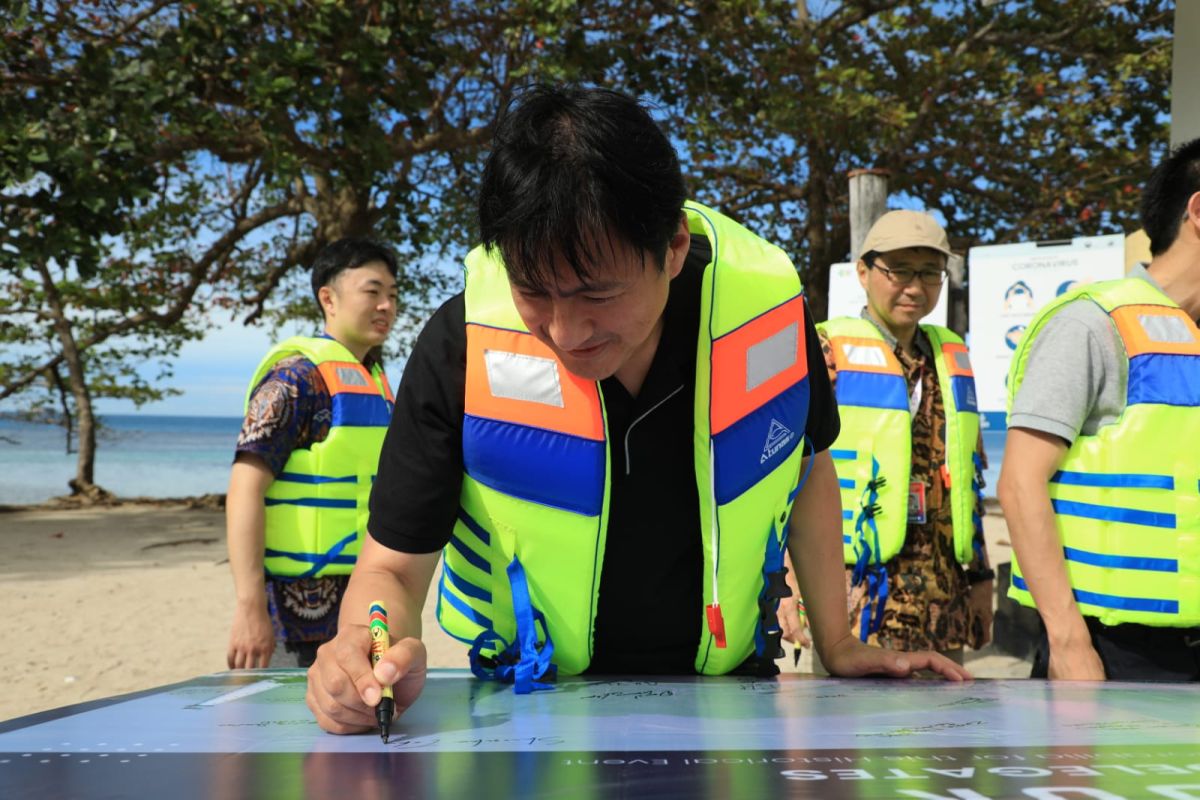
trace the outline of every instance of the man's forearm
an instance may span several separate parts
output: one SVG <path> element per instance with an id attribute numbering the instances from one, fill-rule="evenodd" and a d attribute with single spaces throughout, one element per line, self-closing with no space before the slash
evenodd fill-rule
<path id="1" fill-rule="evenodd" d="M 829 454 L 826 450 L 811 457 L 815 460 L 806 483 L 794 502 L 790 521 L 788 549 L 804 599 L 816 648 L 823 656 L 831 645 L 851 634 L 847 617 L 841 526 L 840 494 L 836 472 Z"/>
<path id="2" fill-rule="evenodd" d="M 1011 541 L 1025 581 L 1046 627 L 1051 644 L 1091 641 L 1072 591 L 1046 480 L 1040 476 L 1041 470 L 1025 468 L 1018 462 L 1011 468 L 1007 468 L 1001 477 L 998 494 L 1007 521 Z"/>
<path id="3" fill-rule="evenodd" d="M 366 625 L 370 603 L 382 600 L 388 611 L 389 632 L 393 640 L 409 637 L 422 638 L 422 612 L 429 585 L 430 578 L 439 558 L 437 554 L 414 556 L 396 553 L 379 544 L 367 534 L 356 565 L 343 597 L 339 614 L 339 626 Z"/>
<path id="4" fill-rule="evenodd" d="M 421 611 L 424 599 L 413 597 L 409 588 L 388 571 L 356 568 L 352 574 L 342 599 L 339 615 L 339 628 L 354 625 L 367 625 L 369 604 L 381 600 L 387 609 L 389 633 L 393 641 L 406 637 L 422 638 Z"/>
<path id="5" fill-rule="evenodd" d="M 241 461 L 234 465 L 226 501 L 227 548 L 238 604 L 265 603 L 264 548 L 265 513 L 263 497 L 272 477 L 268 471 L 264 477 L 258 466 Z"/>

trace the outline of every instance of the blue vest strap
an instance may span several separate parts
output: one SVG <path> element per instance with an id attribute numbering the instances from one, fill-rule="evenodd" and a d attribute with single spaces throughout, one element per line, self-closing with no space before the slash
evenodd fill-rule
<path id="1" fill-rule="evenodd" d="M 350 499 L 310 498 L 280 499 L 267 497 L 263 503 L 267 507 L 281 505 L 291 505 L 318 508 L 333 508 L 351 510 L 356 509 L 358 504 L 356 500 Z"/>
<path id="2" fill-rule="evenodd" d="M 872 473 L 864 491 L 865 499 L 860 500 L 860 510 L 855 522 L 857 559 L 852 578 L 853 586 L 862 583 L 865 568 L 874 561 L 878 560 L 878 554 L 881 550 L 878 539 L 878 529 L 873 517 L 881 510 L 878 504 L 878 489 L 886 484 L 886 479 L 879 476 L 879 461 L 872 456 Z"/>
<path id="3" fill-rule="evenodd" d="M 983 523 L 982 513 L 984 508 L 983 487 L 983 465 L 979 452 L 975 450 L 972 454 L 974 469 L 974 476 L 972 484 L 975 500 L 975 508 L 972 514 L 973 529 L 975 536 L 973 547 L 977 557 L 982 557 Z"/>
<path id="4" fill-rule="evenodd" d="M 888 575 L 886 570 L 880 566 L 872 566 L 866 573 L 868 584 L 867 600 L 862 610 L 860 620 L 860 639 L 865 643 L 870 635 L 880 628 L 884 609 L 889 592 Z M 871 612 L 874 607 L 873 619 Z"/>
<path id="5" fill-rule="evenodd" d="M 288 472 L 281 472 L 276 476 L 276 480 L 281 481 L 317 485 L 335 483 L 356 483 L 358 478 L 354 475 L 333 477 L 329 476 L 323 476 L 312 474 Z"/>
<path id="6" fill-rule="evenodd" d="M 1061 516 L 1070 516 L 1154 527 L 1174 529 L 1176 525 L 1176 515 L 1169 513 L 1148 511 L 1123 507 L 1086 503 L 1054 498 L 1052 504 L 1055 513 Z"/>
<path id="7" fill-rule="evenodd" d="M 551 662 L 554 649 L 543 613 L 533 606 L 523 568 L 515 556 L 507 568 L 518 635 L 513 643 L 507 642 L 492 629 L 483 630 L 472 645 L 469 656 L 472 672 L 481 679 L 514 684 L 514 693 L 527 694 L 538 690 L 553 689 L 557 668 Z M 492 644 L 500 645 L 493 663 L 486 663 L 481 656 L 482 648 Z M 544 644 L 538 645 L 538 624 L 544 637 Z"/>
<path id="8" fill-rule="evenodd" d="M 282 557 L 298 561 L 312 563 L 311 568 L 297 578 L 309 578 L 313 576 L 321 569 L 330 564 L 355 564 L 355 556 L 341 556 L 342 551 L 357 538 L 357 532 L 352 532 L 334 544 L 325 554 L 281 551 L 270 548 L 265 548 L 265 557 L 270 558 Z"/>
<path id="9" fill-rule="evenodd" d="M 779 673 L 774 660 L 783 656 L 782 645 L 782 631 L 778 619 L 779 599 L 792 596 L 791 588 L 786 585 L 786 570 L 784 563 L 787 539 L 787 529 L 777 529 L 773 522 L 765 547 L 763 574 L 763 587 L 758 597 L 759 619 L 754 631 L 755 653 L 758 660 L 758 674 L 773 676 Z M 787 525 L 786 518 L 782 524 Z"/>
<path id="10" fill-rule="evenodd" d="M 465 543 L 456 534 L 452 533 L 449 540 L 449 545 L 453 547 L 466 561 L 485 573 L 491 573 L 491 566 L 488 560 L 474 551 Z"/>
<path id="11" fill-rule="evenodd" d="M 1073 594 L 1077 602 L 1108 608 L 1168 614 L 1179 614 L 1179 602 L 1174 600 L 1120 596 L 1099 593 L 1077 589 L 1072 589 Z M 1012 584 L 1019 589 L 1028 591 L 1028 585 L 1021 576 L 1013 575 Z"/>
<path id="12" fill-rule="evenodd" d="M 878 555 L 881 551 L 877 525 L 873 518 L 880 509 L 878 502 L 878 490 L 886 483 L 886 479 L 879 476 L 879 462 L 872 456 L 872 475 L 864 493 L 866 496 L 856 522 L 857 545 L 856 550 L 858 557 L 852 573 L 852 585 L 858 586 L 866 579 L 868 587 L 867 599 L 861 613 L 860 638 L 865 642 L 870 634 L 878 630 L 882 622 L 883 610 L 888 594 L 888 576 L 885 568 L 878 560 Z"/>
<path id="13" fill-rule="evenodd" d="M 1050 479 L 1051 483 L 1080 486 L 1097 487 L 1146 488 L 1154 489 L 1174 490 L 1176 484 L 1172 475 L 1117 473 L 1101 473 L 1058 470 Z"/>

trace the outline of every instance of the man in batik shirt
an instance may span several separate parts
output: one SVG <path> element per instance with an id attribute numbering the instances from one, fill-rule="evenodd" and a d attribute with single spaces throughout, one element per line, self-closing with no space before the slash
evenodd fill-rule
<path id="1" fill-rule="evenodd" d="M 369 240 L 343 239 L 324 248 L 313 264 L 312 290 L 324 316 L 324 331 L 319 337 L 294 337 L 272 349 L 255 375 L 236 449 L 227 500 L 228 546 L 237 599 L 227 656 L 230 669 L 286 665 L 281 651 L 296 653 L 296 664 L 305 668 L 314 661 L 317 647 L 335 636 L 340 602 L 366 526 L 355 535 L 354 485 L 346 486 L 347 499 L 331 501 L 320 487 L 346 483 L 345 475 L 373 475 L 393 404 L 378 354 L 396 318 L 397 262 L 391 249 Z M 350 394 L 357 402 L 336 414 L 334 397 Z M 304 529 L 308 521 L 328 528 L 326 534 Z M 339 539 L 332 548 L 321 537 L 330 533 Z M 358 497 L 364 510 L 368 479 Z M 350 419 L 367 407 L 369 419 Z"/>

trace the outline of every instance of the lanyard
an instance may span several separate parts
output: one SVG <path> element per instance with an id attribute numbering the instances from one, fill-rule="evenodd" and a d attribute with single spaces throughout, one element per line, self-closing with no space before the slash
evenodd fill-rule
<path id="1" fill-rule="evenodd" d="M 923 384 L 924 366 L 922 365 L 918 370 L 916 380 L 912 390 L 909 394 L 909 402 L 910 416 L 915 417 L 920 407 L 923 390 Z"/>

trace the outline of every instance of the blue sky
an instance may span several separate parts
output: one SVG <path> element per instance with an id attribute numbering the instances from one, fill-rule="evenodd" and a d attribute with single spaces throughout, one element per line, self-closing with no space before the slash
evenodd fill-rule
<path id="1" fill-rule="evenodd" d="M 203 340 L 186 344 L 175 362 L 175 377 L 164 384 L 183 390 L 181 395 L 137 408 L 129 401 L 101 399 L 96 402 L 99 413 L 120 414 L 140 413 L 149 414 L 199 416 L 240 416 L 247 384 L 257 364 L 275 340 L 299 333 L 312 333 L 311 325 L 289 326 L 269 331 L 263 327 L 247 327 L 238 322 L 229 322 L 215 329 Z"/>
<path id="2" fill-rule="evenodd" d="M 310 335 L 320 332 L 310 323 L 291 323 L 280 328 L 248 327 L 234 320 L 217 327 L 203 340 L 185 345 L 175 363 L 175 377 L 164 384 L 181 390 L 183 394 L 137 408 L 132 402 L 120 400 L 100 400 L 95 403 L 100 414 L 142 414 L 196 416 L 240 417 L 243 412 L 243 403 L 249 380 L 262 357 L 273 344 L 293 335 Z M 388 376 L 392 387 L 397 386 L 405 362 L 394 358 L 388 362 Z"/>

